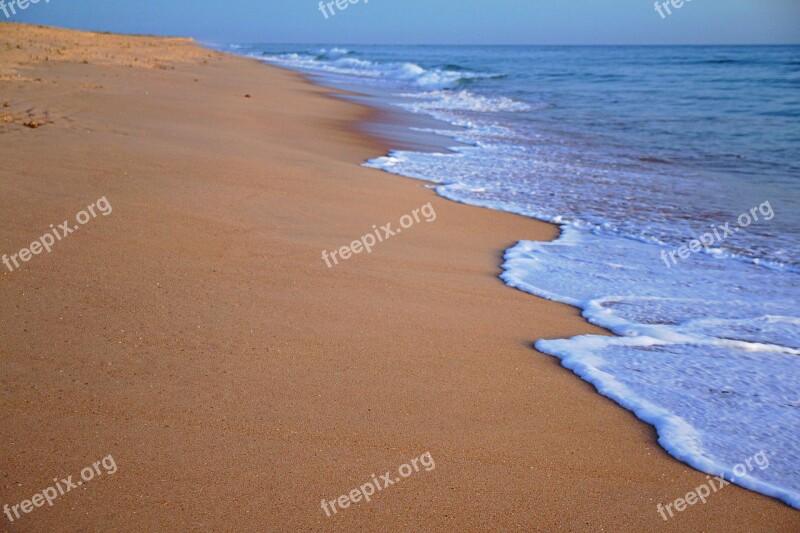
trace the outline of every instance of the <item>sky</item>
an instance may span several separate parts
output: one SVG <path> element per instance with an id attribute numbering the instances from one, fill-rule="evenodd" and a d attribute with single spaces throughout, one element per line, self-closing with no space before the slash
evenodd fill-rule
<path id="1" fill-rule="evenodd" d="M 771 44 L 800 43 L 800 0 L 685 0 L 680 8 L 670 7 L 671 15 L 662 7 L 663 18 L 655 9 L 653 0 L 360 0 L 353 4 L 338 0 L 346 9 L 340 10 L 333 4 L 334 15 L 324 16 L 318 0 L 49 0 L 39 0 L 10 18 L 15 21 L 99 31 L 191 36 L 203 42 L 224 44 L 252 42 L 349 44 Z M 0 20 L 7 20 L 1 9 Z"/>

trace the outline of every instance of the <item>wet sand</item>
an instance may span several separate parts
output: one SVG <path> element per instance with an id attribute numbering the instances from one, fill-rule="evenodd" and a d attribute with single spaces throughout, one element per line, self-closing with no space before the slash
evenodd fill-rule
<path id="1" fill-rule="evenodd" d="M 798 531 L 799 513 L 776 501 L 731 485 L 665 523 L 655 505 L 674 501 L 706 481 L 706 477 L 671 458 L 656 443 L 654 431 L 532 346 L 536 340 L 602 332 L 586 323 L 575 309 L 515 291 L 498 280 L 502 252 L 519 239 L 554 239 L 558 228 L 531 219 L 453 203 L 436 196 L 424 183 L 361 167 L 361 161 L 386 152 L 386 143 L 360 133 L 356 125 L 373 111 L 336 98 L 296 74 L 200 48 L 188 40 L 94 34 L 1 23 L 0 38 L 0 254 L 13 254 L 103 196 L 113 208 L 11 272 L 0 264 L 0 343 L 2 504 L 14 505 L 110 454 L 118 467 L 13 521 L 0 521 L 6 531 L 97 530 L 590 531 Z M 429 203 L 437 220 L 421 223 L 329 269 L 320 256 Z M 429 451 L 437 466 L 415 474 L 328 518 L 321 505 Z"/>

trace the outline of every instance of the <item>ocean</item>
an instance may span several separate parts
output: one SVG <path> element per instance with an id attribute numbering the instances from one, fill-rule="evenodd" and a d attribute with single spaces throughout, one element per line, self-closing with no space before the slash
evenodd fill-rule
<path id="1" fill-rule="evenodd" d="M 615 333 L 617 337 L 587 336 L 537 342 L 536 349 L 560 359 L 563 365 L 656 428 L 660 445 L 676 458 L 696 468 L 800 508 L 800 170 L 800 46 L 563 47 L 559 46 L 354 46 L 235 44 L 224 49 L 308 74 L 324 85 L 354 89 L 368 95 L 371 104 L 434 118 L 410 133 L 442 135 L 452 148 L 432 151 L 397 150 L 363 164 L 392 173 L 430 181 L 439 195 L 460 202 L 515 213 L 559 224 L 563 233 L 554 243 L 521 241 L 505 252 L 502 280 L 519 290 L 581 308 L 586 319 Z M 737 474 L 732 468 L 764 450 L 770 467 Z"/>

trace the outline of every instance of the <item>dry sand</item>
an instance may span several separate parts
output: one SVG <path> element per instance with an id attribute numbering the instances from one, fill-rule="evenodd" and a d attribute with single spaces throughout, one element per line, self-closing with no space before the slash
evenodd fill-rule
<path id="1" fill-rule="evenodd" d="M 668 456 L 655 442 L 654 431 L 530 345 L 539 339 L 595 332 L 574 309 L 517 292 L 497 279 L 502 251 L 519 239 L 551 239 L 557 228 L 525 218 L 447 202 L 419 183 L 358 166 L 387 149 L 353 127 L 371 111 L 335 98 L 296 74 L 201 49 L 188 40 L 83 33 L 2 23 L 0 27 L 0 254 L 12 254 L 102 196 L 114 207 L 12 273 L 0 265 L 1 448 L 2 504 L 14 505 L 110 453 L 119 467 L 11 523 L 2 515 L 0 521 L 7 530 L 497 531 L 616 530 L 798 531 L 800 514 L 775 500 L 731 486 L 664 523 L 655 504 L 680 498 L 707 478 Z M 329 270 L 319 256 L 431 201 L 437 220 L 419 225 Z M 429 450 L 436 465 L 328 518 L 320 505 Z"/>

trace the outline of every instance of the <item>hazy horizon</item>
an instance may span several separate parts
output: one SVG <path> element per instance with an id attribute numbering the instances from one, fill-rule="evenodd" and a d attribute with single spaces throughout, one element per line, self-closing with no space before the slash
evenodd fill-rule
<path id="1" fill-rule="evenodd" d="M 193 37 L 204 42 L 227 43 L 251 42 L 285 44 L 312 43 L 340 44 L 465 45 L 573 45 L 578 46 L 629 45 L 633 46 L 698 45 L 800 45 L 800 0 L 685 0 L 681 8 L 659 13 L 650 0 L 610 0 L 602 3 L 591 0 L 576 0 L 567 5 L 535 0 L 523 6 L 511 0 L 497 0 L 491 4 L 484 2 L 447 0 L 431 5 L 421 1 L 361 0 L 340 10 L 326 18 L 317 0 L 308 0 L 292 5 L 275 1 L 242 0 L 235 8 L 219 9 L 222 4 L 208 0 L 196 0 L 189 8 L 180 0 L 145 0 L 136 4 L 115 1 L 100 3 L 95 0 L 47 0 L 26 7 L 8 20 L 0 10 L 0 21 L 6 20 L 96 31 Z"/>

